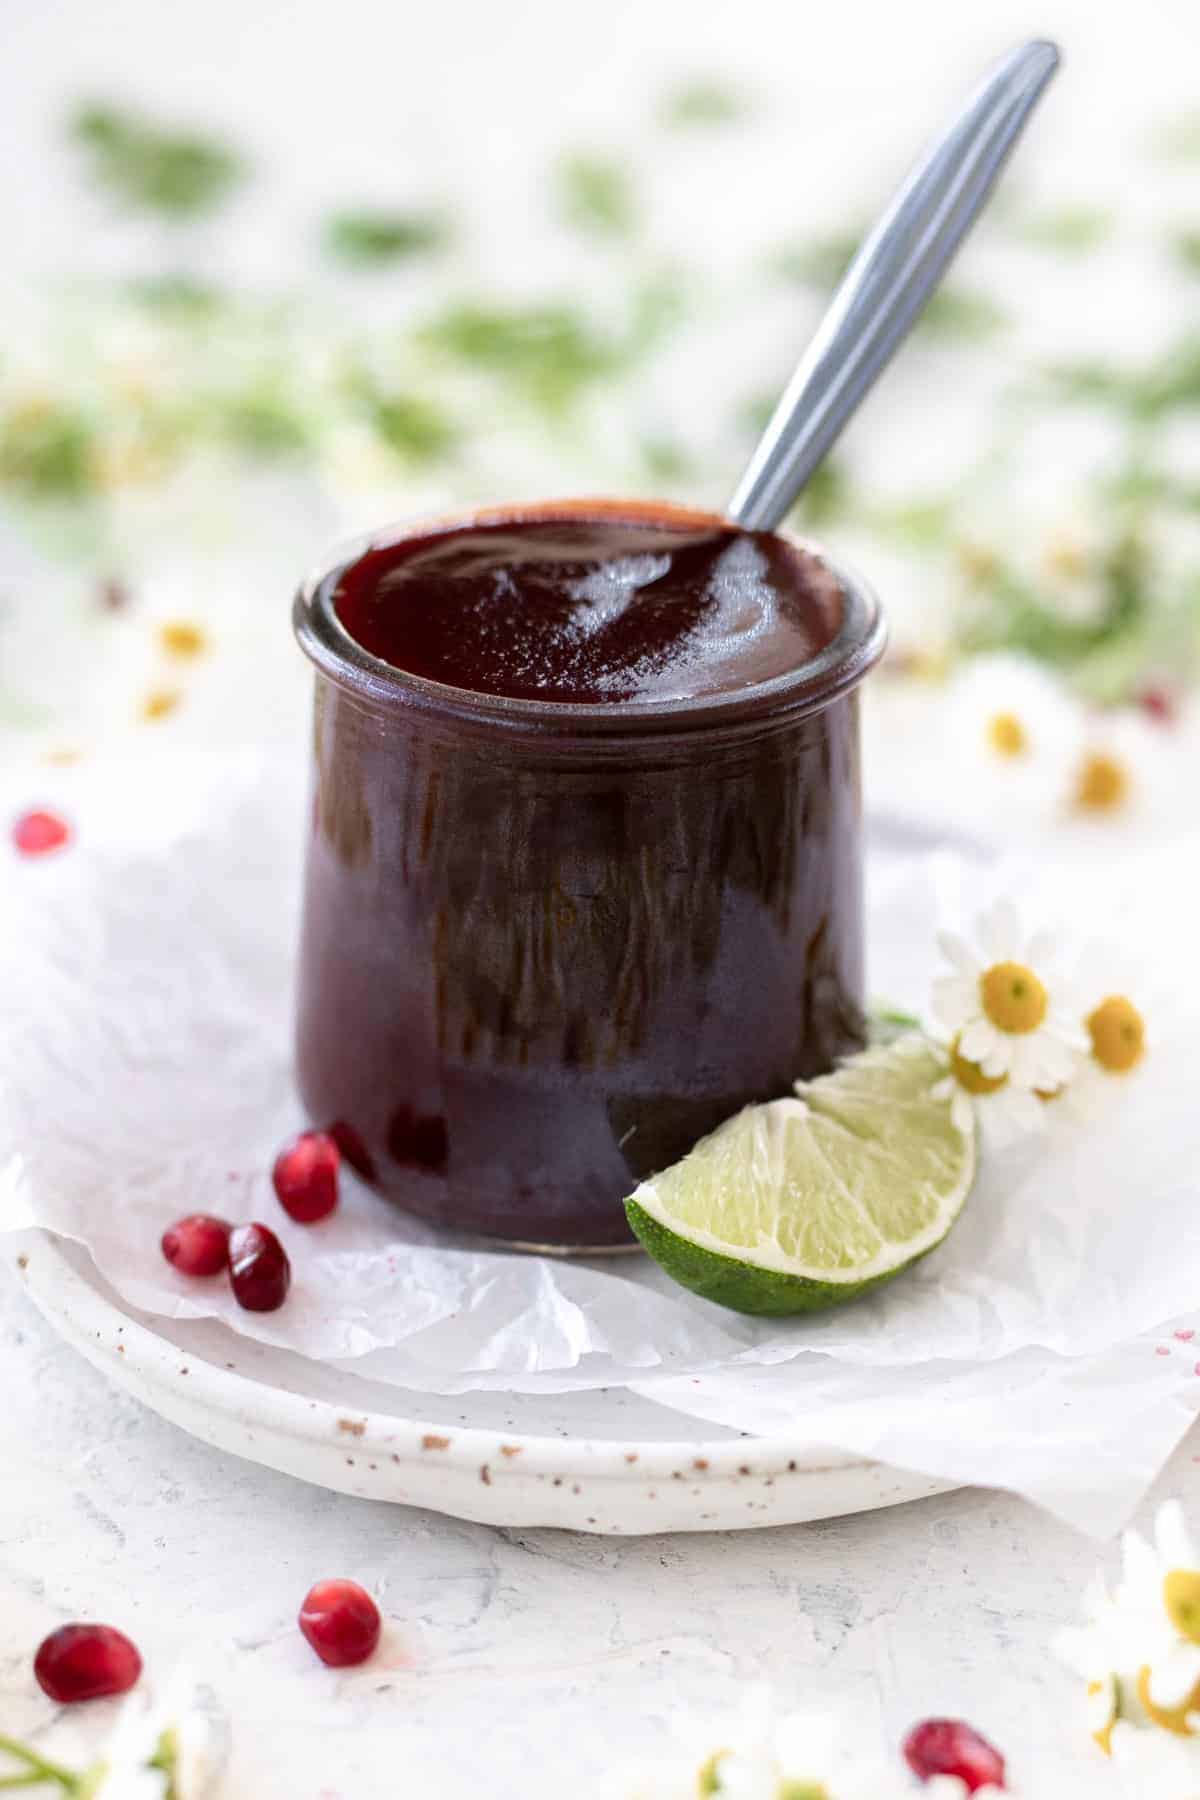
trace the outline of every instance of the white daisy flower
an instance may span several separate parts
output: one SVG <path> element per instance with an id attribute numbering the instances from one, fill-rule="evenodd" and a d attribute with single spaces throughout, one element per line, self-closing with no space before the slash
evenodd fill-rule
<path id="1" fill-rule="evenodd" d="M 1042 1101 L 1054 1101 L 1053 1112 L 1086 1123 L 1104 1115 L 1118 1096 L 1120 1088 L 1141 1068 L 1149 1049 L 1145 1019 L 1133 1001 L 1125 994 L 1111 993 L 1088 1007 L 1081 1020 L 1089 1048 L 1076 1056 L 1073 1075 L 1055 1091 L 1042 1093 Z"/>
<path id="2" fill-rule="evenodd" d="M 1135 1657 L 1137 1697 L 1153 1722 L 1181 1735 L 1200 1734 L 1200 1555 L 1186 1528 L 1178 1501 L 1167 1502 L 1158 1513 L 1153 1546 L 1134 1531 L 1125 1536 L 1123 1577 L 1114 1596 L 1117 1609 L 1124 1615 L 1130 1649 Z"/>
<path id="3" fill-rule="evenodd" d="M 1058 1658 L 1087 1684 L 1086 1729 L 1106 1755 L 1111 1753 L 1111 1736 L 1117 1720 L 1129 1707 L 1133 1683 L 1119 1672 L 1126 1670 L 1130 1660 L 1130 1643 L 1126 1620 L 1100 1575 L 1095 1576 L 1085 1592 L 1086 1623 L 1082 1626 L 1065 1628 L 1056 1635 L 1051 1646 Z"/>
<path id="4" fill-rule="evenodd" d="M 1180 798 L 1170 777 L 1178 772 L 1170 741 L 1164 741 L 1164 733 L 1141 710 L 1124 708 L 1095 712 L 1087 718 L 1068 784 L 1068 809 L 1076 820 L 1099 823 L 1146 821 L 1159 810 L 1154 803 L 1166 797 L 1175 805 Z"/>
<path id="5" fill-rule="evenodd" d="M 696 1800 L 697 1795 L 719 1796 L 721 1800 L 912 1800 L 913 1786 L 898 1754 L 884 1759 L 863 1754 L 860 1731 L 851 1717 L 807 1712 L 777 1717 L 769 1689 L 757 1685 L 747 1690 L 735 1715 L 723 1725 L 686 1720 L 673 1722 L 673 1730 L 681 1745 L 680 1755 L 656 1769 L 641 1771 L 622 1791 L 629 1800 Z M 927 1800 L 965 1800 L 967 1790 L 957 1778 L 936 1776 L 920 1790 Z M 981 1800 L 987 1800 L 999 1790 L 982 1789 Z"/>
<path id="6" fill-rule="evenodd" d="M 1103 615 L 1109 599 L 1106 566 L 1109 547 L 1099 520 L 1080 514 L 1056 522 L 1038 539 L 1033 573 L 1040 596 L 1061 616 L 1077 622 L 1091 622 Z"/>
<path id="7" fill-rule="evenodd" d="M 1084 718 L 1076 697 L 1034 660 L 1007 652 L 974 657 L 953 677 L 948 692 L 949 734 L 961 766 L 967 767 L 977 791 L 1002 804 L 1007 797 L 1032 816 L 1047 815 L 1059 805 L 1080 746 Z"/>
<path id="8" fill-rule="evenodd" d="M 1123 1536 L 1123 1576 L 1111 1594 L 1099 1578 L 1088 1586 L 1085 1625 L 1060 1632 L 1053 1643 L 1057 1655 L 1087 1683 L 1089 1731 L 1101 1748 L 1117 1761 L 1120 1741 L 1129 1767 L 1137 1766 L 1137 1738 L 1172 1738 L 1187 1745 L 1192 1767 L 1200 1777 L 1200 1555 L 1186 1528 L 1178 1502 L 1170 1502 L 1159 1511 L 1153 1544 L 1132 1530 Z M 1130 1787 L 1129 1791 L 1160 1798 L 1159 1787 Z M 1160 1793 L 1184 1795 L 1191 1790 L 1164 1787 Z"/>
<path id="9" fill-rule="evenodd" d="M 155 1701 L 142 1689 L 135 1690 L 125 1702 L 101 1757 L 86 1775 L 88 1800 L 201 1800 L 213 1790 L 228 1753 L 227 1724 L 211 1690 L 198 1685 L 188 1673 L 177 1670 Z"/>
<path id="10" fill-rule="evenodd" d="M 1053 938 L 1045 932 L 1024 934 L 1016 907 L 1011 901 L 999 901 L 977 920 L 978 950 L 955 932 L 939 932 L 937 943 L 955 971 L 934 981 L 932 1004 L 936 1019 L 951 1037 L 952 1053 L 977 1068 L 985 1080 L 1004 1078 L 1013 1089 L 1051 1094 L 1071 1078 L 1077 1056 L 1089 1043 L 1070 1006 L 1055 960 Z"/>
<path id="11" fill-rule="evenodd" d="M 939 1045 L 946 1057 L 947 1073 L 931 1090 L 934 1098 L 951 1100 L 952 1123 L 965 1136 L 969 1136 L 977 1124 L 987 1142 L 996 1149 L 1001 1149 L 1042 1129 L 1046 1123 L 1044 1106 L 1035 1093 L 1013 1086 L 1007 1074 L 987 1077 L 978 1065 L 961 1056 L 957 1038 Z"/>

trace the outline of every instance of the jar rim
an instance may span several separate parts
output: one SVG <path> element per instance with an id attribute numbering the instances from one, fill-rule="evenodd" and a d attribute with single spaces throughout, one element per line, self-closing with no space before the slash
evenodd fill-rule
<path id="1" fill-rule="evenodd" d="M 293 627 L 301 648 L 321 673 L 362 698 L 498 729 L 581 737 L 675 733 L 788 719 L 819 711 L 857 686 L 881 658 L 888 637 L 881 607 L 873 590 L 852 568 L 809 537 L 779 532 L 785 541 L 815 559 L 834 577 L 842 603 L 837 630 L 815 655 L 793 669 L 745 687 L 661 701 L 582 702 L 521 698 L 456 687 L 398 668 L 359 645 L 337 615 L 333 597 L 342 573 L 367 552 L 410 538 L 467 525 L 507 525 L 536 520 L 609 518 L 660 522 L 683 529 L 731 525 L 719 514 L 660 501 L 587 498 L 477 507 L 392 523 L 344 543 L 300 584 L 293 604 Z"/>

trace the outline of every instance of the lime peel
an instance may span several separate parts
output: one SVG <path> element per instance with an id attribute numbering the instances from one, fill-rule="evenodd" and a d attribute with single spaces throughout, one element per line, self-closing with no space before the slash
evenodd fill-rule
<path id="1" fill-rule="evenodd" d="M 951 1119 L 951 1101 L 932 1094 L 945 1073 L 944 1056 L 919 1033 L 853 1056 L 832 1074 L 796 1086 L 796 1096 L 746 1108 L 695 1147 L 681 1162 L 640 1185 L 625 1205 L 630 1225 L 646 1249 L 674 1280 L 716 1303 L 750 1314 L 780 1316 L 822 1309 L 857 1297 L 902 1272 L 941 1243 L 960 1213 L 974 1178 L 976 1158 L 974 1123 L 964 1132 Z"/>

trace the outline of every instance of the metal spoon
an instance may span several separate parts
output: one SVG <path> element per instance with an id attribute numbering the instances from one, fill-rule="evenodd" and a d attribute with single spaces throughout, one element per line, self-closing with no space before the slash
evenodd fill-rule
<path id="1" fill-rule="evenodd" d="M 747 529 L 774 529 L 784 517 L 916 320 L 962 240 L 989 197 L 996 178 L 1061 59 L 1055 43 L 1035 39 L 1011 52 L 973 94 L 961 113 L 913 171 L 857 253 L 763 435 L 727 510 L 728 518 Z"/>

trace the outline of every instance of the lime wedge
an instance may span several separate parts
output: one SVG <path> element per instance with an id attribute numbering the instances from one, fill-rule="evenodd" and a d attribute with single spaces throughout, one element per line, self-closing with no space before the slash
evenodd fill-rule
<path id="1" fill-rule="evenodd" d="M 796 1086 L 795 1096 L 745 1108 L 697 1145 L 683 1160 L 640 1185 L 625 1205 L 630 1225 L 648 1252 L 673 1279 L 708 1299 L 746 1314 L 781 1315 L 810 1311 L 848 1301 L 898 1274 L 941 1243 L 963 1208 L 975 1174 L 975 1132 L 962 1133 L 951 1119 L 951 1100 L 931 1092 L 945 1074 L 945 1062 L 924 1036 L 912 1034 L 852 1057 L 832 1074 Z"/>

